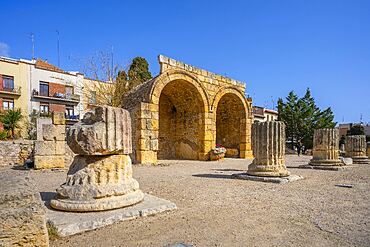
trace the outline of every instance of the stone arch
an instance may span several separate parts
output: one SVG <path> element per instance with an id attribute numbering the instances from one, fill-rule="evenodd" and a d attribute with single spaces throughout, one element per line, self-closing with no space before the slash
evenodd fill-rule
<path id="1" fill-rule="evenodd" d="M 158 159 L 202 159 L 202 153 L 205 135 L 205 117 L 209 107 L 208 97 L 204 87 L 193 75 L 180 71 L 172 71 L 160 76 L 156 79 L 152 86 L 149 97 L 150 104 L 157 105 L 158 109 L 159 128 L 158 129 L 158 152 L 157 150 Z"/>
<path id="2" fill-rule="evenodd" d="M 216 129 L 215 138 L 216 142 L 226 147 L 227 151 L 227 156 L 232 157 L 246 157 L 245 153 L 247 149 L 247 144 L 249 136 L 248 125 L 249 105 L 246 100 L 244 94 L 239 90 L 231 86 L 225 87 L 219 89 L 213 101 L 212 108 L 214 117 L 216 124 Z"/>
<path id="3" fill-rule="evenodd" d="M 202 98 L 202 100 L 204 103 L 205 111 L 208 111 L 209 104 L 210 104 L 208 95 L 207 91 L 204 86 L 196 77 L 189 73 L 185 71 L 179 70 L 169 70 L 157 77 L 153 83 L 153 84 L 149 93 L 149 102 L 154 104 L 158 104 L 160 95 L 164 87 L 169 83 L 173 81 L 178 80 L 186 81 L 192 84 L 197 90 Z"/>

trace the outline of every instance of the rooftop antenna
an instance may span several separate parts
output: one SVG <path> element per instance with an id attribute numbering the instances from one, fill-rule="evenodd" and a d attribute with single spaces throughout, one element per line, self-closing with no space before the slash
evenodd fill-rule
<path id="1" fill-rule="evenodd" d="M 114 70 L 113 66 L 114 62 L 113 52 L 114 48 L 112 44 L 111 49 L 111 79 L 113 83 Z"/>
<path id="2" fill-rule="evenodd" d="M 32 60 L 34 60 L 35 56 L 35 52 L 34 37 L 34 33 L 32 32 L 31 31 L 30 36 L 32 44 Z"/>
<path id="3" fill-rule="evenodd" d="M 58 30 L 56 30 L 57 36 L 57 49 L 58 63 L 58 67 L 60 67 L 60 50 L 59 43 L 60 41 L 59 36 L 60 34 Z"/>
<path id="4" fill-rule="evenodd" d="M 272 106 L 272 110 L 275 110 L 275 102 L 273 96 L 271 96 Z"/>

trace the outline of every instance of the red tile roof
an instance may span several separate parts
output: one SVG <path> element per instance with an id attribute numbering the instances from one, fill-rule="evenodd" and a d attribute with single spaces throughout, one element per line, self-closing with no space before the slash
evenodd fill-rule
<path id="1" fill-rule="evenodd" d="M 38 58 L 35 65 L 38 69 L 39 68 L 51 71 L 60 72 L 64 72 L 63 70 L 51 64 L 50 64 L 46 61 L 39 59 Z"/>

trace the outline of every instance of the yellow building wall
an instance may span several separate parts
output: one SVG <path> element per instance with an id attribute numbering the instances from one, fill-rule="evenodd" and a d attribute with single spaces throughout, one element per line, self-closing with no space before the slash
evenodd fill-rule
<path id="1" fill-rule="evenodd" d="M 29 95 L 30 95 L 29 90 L 29 67 L 27 63 L 6 61 L 0 60 L 0 74 L 3 75 L 14 76 L 14 87 L 16 88 L 20 87 L 21 96 L 12 95 L 4 93 L 0 93 L 0 98 L 10 98 L 14 99 L 14 109 L 20 108 L 22 112 L 23 118 L 20 124 L 20 134 L 22 137 L 26 137 L 27 133 L 26 123 L 28 122 L 28 110 L 30 102 Z"/>
<path id="2" fill-rule="evenodd" d="M 82 98 L 83 102 L 83 109 L 86 111 L 97 105 L 111 105 L 111 101 L 114 93 L 115 85 L 114 83 L 104 82 L 87 78 L 83 78 L 83 88 L 82 92 L 83 94 Z M 92 93 L 92 91 L 96 92 L 96 102 L 93 102 L 91 91 Z"/>

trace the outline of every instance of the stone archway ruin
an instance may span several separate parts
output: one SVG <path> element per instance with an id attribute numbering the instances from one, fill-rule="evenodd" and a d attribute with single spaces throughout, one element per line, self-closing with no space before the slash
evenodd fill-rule
<path id="1" fill-rule="evenodd" d="M 123 97 L 123 105 L 125 109 L 129 110 L 132 118 L 133 144 L 134 154 L 132 158 L 136 163 L 156 164 L 158 159 L 188 159 L 207 160 L 211 149 L 215 147 L 217 139 L 217 125 L 219 129 L 219 139 L 225 139 L 227 148 L 237 150 L 237 156 L 243 158 L 252 158 L 251 143 L 251 129 L 252 119 L 251 106 L 252 102 L 250 98 L 246 99 L 244 95 L 245 84 L 183 63 L 164 56 L 159 55 L 160 74 L 151 80 L 142 84 Z M 229 127 L 228 135 L 221 130 Z M 219 125 L 217 122 L 217 110 L 219 114 Z"/>
<path id="2" fill-rule="evenodd" d="M 162 90 L 159 101 L 159 129 L 158 140 L 159 144 L 158 155 L 158 159 L 186 159 L 197 160 L 200 152 L 201 152 L 201 141 L 204 137 L 204 103 L 197 90 L 191 83 L 183 80 L 174 80 L 167 84 Z"/>

